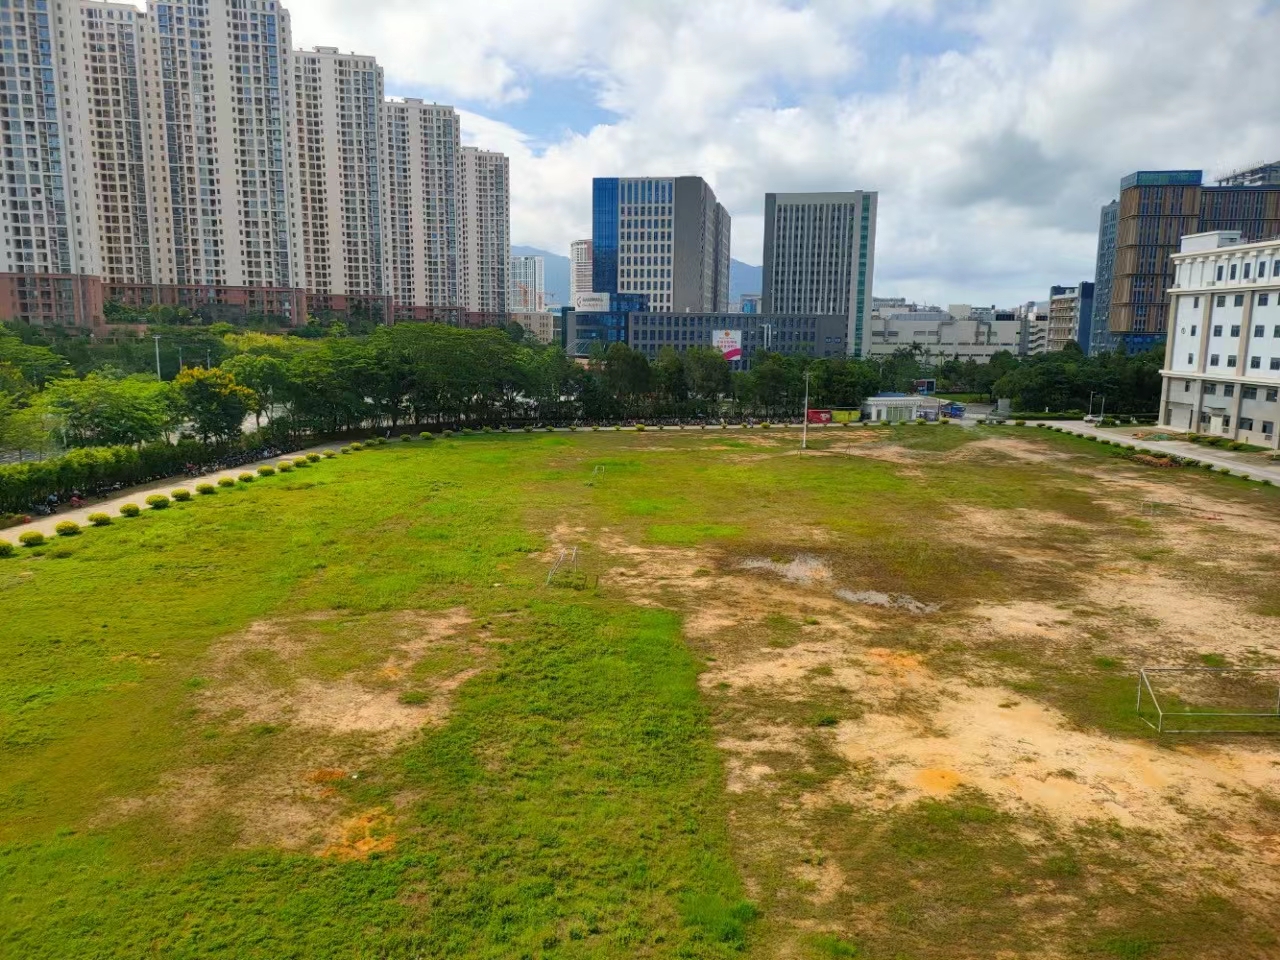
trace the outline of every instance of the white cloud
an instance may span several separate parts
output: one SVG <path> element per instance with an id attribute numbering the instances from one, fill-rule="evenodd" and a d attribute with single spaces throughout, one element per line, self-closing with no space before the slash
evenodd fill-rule
<path id="1" fill-rule="evenodd" d="M 387 70 L 389 91 L 418 89 L 493 109 L 536 93 L 547 78 L 585 78 L 617 120 L 543 141 L 475 113 L 463 117 L 467 140 L 511 155 L 514 241 L 566 252 L 570 240 L 589 235 L 590 179 L 596 175 L 697 173 L 707 178 L 734 216 L 734 255 L 759 263 L 765 191 L 862 188 L 880 190 L 877 292 L 932 300 L 1011 303 L 1045 297 L 1049 284 L 1091 279 L 1098 208 L 1114 195 L 1120 176 L 1140 168 L 1203 167 L 1209 172 L 1280 157 L 1280 106 L 1272 95 L 1280 36 L 1280 10 L 1265 0 L 1212 4 L 1197 0 L 735 0 L 549 0 L 537 6 L 513 0 L 291 0 L 295 38 L 303 45 L 326 43 L 376 54 Z M 902 55 L 885 61 L 884 44 Z"/>

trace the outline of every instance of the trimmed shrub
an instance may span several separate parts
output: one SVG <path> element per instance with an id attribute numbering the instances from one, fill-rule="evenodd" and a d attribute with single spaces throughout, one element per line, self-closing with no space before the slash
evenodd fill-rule
<path id="1" fill-rule="evenodd" d="M 434 435 L 427 431 L 423 431 L 419 436 L 420 440 L 429 441 L 434 440 Z"/>
<path id="2" fill-rule="evenodd" d="M 111 517 L 107 514 L 102 512 L 98 512 L 89 515 L 87 518 L 90 524 L 96 527 L 101 527 L 111 525 L 112 521 Z"/>
<path id="3" fill-rule="evenodd" d="M 0 540 L 0 558 L 6 558 L 14 556 L 17 551 L 14 545 L 10 542 L 6 540 Z"/>
<path id="4" fill-rule="evenodd" d="M 464 428 L 460 430 L 460 435 L 465 437 L 473 435 L 474 431 L 469 428 Z"/>
<path id="5" fill-rule="evenodd" d="M 595 432 L 599 431 L 600 427 L 597 425 L 593 425 L 591 429 L 594 433 Z"/>
<path id="6" fill-rule="evenodd" d="M 295 469 L 293 463 L 286 461 L 282 461 L 275 466 L 279 473 L 286 473 L 291 472 Z"/>
<path id="7" fill-rule="evenodd" d="M 340 448 L 338 452 L 342 455 L 348 455 L 352 453 L 352 451 L 349 446 L 345 446 Z"/>
<path id="8" fill-rule="evenodd" d="M 1213 471 L 1215 468 L 1213 464 L 1208 462 L 1201 463 L 1202 468 L 1209 471 Z"/>
<path id="9" fill-rule="evenodd" d="M 760 425 L 761 429 L 770 429 L 772 425 L 768 422 L 762 422 Z"/>
<path id="10" fill-rule="evenodd" d="M 1027 425 L 1027 421 L 1020 419 L 1015 421 L 1015 426 L 1023 427 Z"/>
<path id="11" fill-rule="evenodd" d="M 294 467 L 299 469 L 308 468 L 312 465 L 306 457 L 299 457 L 292 461 Z"/>
<path id="12" fill-rule="evenodd" d="M 55 528 L 56 534 L 61 537 L 72 537 L 81 534 L 81 528 L 79 524 L 69 520 L 58 523 Z"/>
<path id="13" fill-rule="evenodd" d="M 218 486 L 224 488 L 234 488 L 236 485 L 236 479 L 231 477 L 223 477 L 218 480 Z"/>
<path id="14" fill-rule="evenodd" d="M 927 422 L 925 418 L 916 418 L 915 423 L 922 426 Z"/>
<path id="15" fill-rule="evenodd" d="M 384 445 L 387 441 L 386 437 L 375 437 L 372 442 L 376 445 Z"/>
<path id="16" fill-rule="evenodd" d="M 260 476 L 267 477 L 275 475 L 276 471 L 274 467 L 269 465 L 264 464 L 257 468 L 257 472 Z"/>
<path id="17" fill-rule="evenodd" d="M 554 432 L 555 428 L 553 426 L 549 425 L 545 428 L 546 432 Z"/>
<path id="18" fill-rule="evenodd" d="M 1265 486 L 1272 486 L 1273 482 L 1267 478 L 1262 478 L 1259 482 Z"/>
<path id="19" fill-rule="evenodd" d="M 660 424 L 655 428 L 661 431 L 665 430 L 665 426 L 661 424 Z"/>
<path id="20" fill-rule="evenodd" d="M 576 425 L 571 424 L 569 427 L 569 431 L 572 432 L 577 432 L 578 428 Z"/>
<path id="21" fill-rule="evenodd" d="M 237 479 L 241 483 L 251 483 L 256 479 L 253 473 L 244 472 L 240 474 Z"/>
<path id="22" fill-rule="evenodd" d="M 364 444 L 358 441 L 355 441 L 348 445 L 348 452 L 356 452 L 360 451 L 364 449 Z"/>
<path id="23" fill-rule="evenodd" d="M 525 433 L 533 433 L 533 426 L 527 425 L 522 428 Z"/>
<path id="24" fill-rule="evenodd" d="M 184 488 L 179 488 L 172 491 L 171 494 L 172 499 L 176 502 L 186 502 L 192 500 L 192 495 L 191 491 Z"/>
<path id="25" fill-rule="evenodd" d="M 1224 475 L 1230 475 L 1232 471 L 1229 468 L 1223 467 L 1218 469 L 1218 473 L 1219 472 Z"/>
<path id="26" fill-rule="evenodd" d="M 444 438 L 448 438 L 452 437 L 454 432 L 450 429 L 446 429 L 442 431 L 442 435 Z"/>
<path id="27" fill-rule="evenodd" d="M 127 503 L 122 505 L 119 509 L 120 514 L 126 517 L 136 517 L 140 515 L 141 509 L 137 504 Z"/>
<path id="28" fill-rule="evenodd" d="M 491 427 L 487 425 L 482 428 L 482 433 L 487 434 L 491 434 L 495 431 Z"/>
<path id="29" fill-rule="evenodd" d="M 22 545 L 30 548 L 40 546 L 46 542 L 45 537 L 42 533 L 35 531 L 28 531 L 19 535 L 19 541 Z"/>
<path id="30" fill-rule="evenodd" d="M 413 436 L 409 433 L 405 433 L 400 435 L 401 442 L 410 442 L 413 440 Z"/>
<path id="31" fill-rule="evenodd" d="M 160 494 L 149 495 L 144 502 L 153 510 L 160 510 L 167 509 L 170 505 L 170 498 Z"/>
<path id="32" fill-rule="evenodd" d="M 1227 450 L 1237 451 L 1243 449 L 1246 445 L 1245 443 L 1237 441 L 1231 441 L 1226 446 Z"/>
<path id="33" fill-rule="evenodd" d="M 311 453 L 306 454 L 306 458 L 309 462 L 314 463 L 319 462 L 322 458 L 321 454 L 313 452 L 309 452 Z"/>
<path id="34" fill-rule="evenodd" d="M 641 423 L 642 424 L 636 424 L 635 429 L 638 432 L 642 432 L 646 429 L 645 425 Z"/>

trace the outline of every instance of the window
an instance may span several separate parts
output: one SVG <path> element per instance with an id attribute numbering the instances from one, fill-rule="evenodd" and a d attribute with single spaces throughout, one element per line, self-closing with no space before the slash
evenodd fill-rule
<path id="1" fill-rule="evenodd" d="M 1253 356 L 1250 360 L 1250 369 L 1261 369 L 1261 358 L 1257 356 Z"/>
<path id="2" fill-rule="evenodd" d="M 1244 279 L 1250 279 L 1250 273 L 1251 265 L 1247 263 L 1244 265 L 1243 276 Z"/>
<path id="3" fill-rule="evenodd" d="M 1262 432 L 1266 435 L 1271 437 L 1274 433 L 1274 423 L 1270 421 L 1263 421 L 1262 426 Z"/>
<path id="4" fill-rule="evenodd" d="M 1226 306 L 1226 296 L 1217 296 L 1215 302 L 1217 307 L 1221 308 Z"/>
<path id="5" fill-rule="evenodd" d="M 1272 277 L 1280 277 L 1280 259 L 1273 262 L 1273 268 Z"/>
<path id="6" fill-rule="evenodd" d="M 1215 325 L 1213 328 L 1213 337 L 1222 337 L 1223 329 L 1222 325 Z"/>
<path id="7" fill-rule="evenodd" d="M 1200 305 L 1200 298 L 1201 297 L 1197 296 L 1193 298 L 1193 308 L 1199 309 Z"/>
<path id="8" fill-rule="evenodd" d="M 1239 428 L 1243 431 L 1252 431 L 1254 424 L 1253 419 L 1251 418 L 1242 417 L 1239 422 Z"/>
<path id="9" fill-rule="evenodd" d="M 1220 358 L 1218 354 L 1214 354 L 1210 356 L 1210 366 L 1214 367 L 1218 366 L 1220 362 Z"/>
<path id="10" fill-rule="evenodd" d="M 1222 424 L 1224 432 L 1230 428 L 1231 423 L 1231 419 L 1230 415 L 1224 415 L 1223 418 L 1223 424 Z"/>
<path id="11" fill-rule="evenodd" d="M 1223 394 L 1224 398 L 1233 398 L 1235 394 L 1235 384 L 1223 384 Z"/>
<path id="12" fill-rule="evenodd" d="M 1206 383 L 1204 386 L 1204 395 L 1209 396 L 1217 395 L 1217 385 L 1213 383 Z"/>
<path id="13" fill-rule="evenodd" d="M 1210 424 L 1211 419 L 1210 415 L 1206 412 L 1201 412 L 1199 421 L 1202 426 Z"/>
<path id="14" fill-rule="evenodd" d="M 1198 326 L 1193 324 L 1190 329 L 1190 335 L 1194 337 L 1197 335 Z"/>
<path id="15" fill-rule="evenodd" d="M 1237 364 L 1237 357 L 1234 355 L 1227 355 L 1227 366 L 1230 368 L 1235 368 Z"/>
<path id="16" fill-rule="evenodd" d="M 1264 293 L 1257 296 L 1257 305 L 1261 307 L 1262 306 L 1267 306 L 1269 303 L 1269 295 Z"/>
<path id="17" fill-rule="evenodd" d="M 1222 265 L 1218 265 L 1216 272 L 1216 279 L 1221 282 L 1224 278 L 1224 268 Z"/>
<path id="18" fill-rule="evenodd" d="M 1241 329 L 1240 325 L 1232 325 L 1231 330 L 1230 336 L 1235 338 L 1240 336 Z"/>
<path id="19" fill-rule="evenodd" d="M 1242 388 L 1242 398 L 1246 400 L 1257 400 L 1257 388 L 1252 386 L 1247 386 Z"/>
<path id="20" fill-rule="evenodd" d="M 1265 329 L 1263 325 L 1255 325 L 1253 335 L 1256 338 L 1261 338 L 1265 336 Z"/>
<path id="21" fill-rule="evenodd" d="M 1184 381 L 1184 392 L 1190 392 L 1192 385 L 1191 381 Z"/>
<path id="22" fill-rule="evenodd" d="M 1234 280 L 1237 276 L 1238 268 L 1238 264 L 1232 264 L 1230 267 L 1230 279 Z"/>
<path id="23" fill-rule="evenodd" d="M 1244 304 L 1244 299 L 1245 299 L 1243 294 L 1238 294 L 1234 296 L 1233 305 L 1237 307 L 1242 307 Z"/>
<path id="24" fill-rule="evenodd" d="M 1194 357 L 1192 353 L 1188 353 L 1188 358 L 1187 362 L 1189 366 L 1194 364 Z"/>
<path id="25" fill-rule="evenodd" d="M 1276 402 L 1280 397 L 1280 388 L 1272 388 L 1267 390 L 1265 397 L 1267 402 Z"/>

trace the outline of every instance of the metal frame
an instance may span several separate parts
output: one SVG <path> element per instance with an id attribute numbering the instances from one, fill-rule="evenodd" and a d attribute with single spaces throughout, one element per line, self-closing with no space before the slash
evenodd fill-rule
<path id="1" fill-rule="evenodd" d="M 571 552 L 567 550 L 562 549 L 556 561 L 550 569 L 544 586 L 549 586 L 556 575 L 568 561 L 568 569 L 572 569 L 576 568 L 578 557 L 578 547 L 574 546 Z"/>
<path id="2" fill-rule="evenodd" d="M 1243 718 L 1278 721 L 1274 733 L 1280 733 L 1280 666 L 1264 667 L 1148 667 L 1140 669 L 1137 690 L 1136 712 L 1139 718 L 1154 730 L 1162 734 L 1248 734 L 1273 732 L 1260 729 L 1170 729 L 1166 727 L 1166 716 L 1191 719 L 1218 718 Z M 1152 685 L 1150 675 L 1159 673 L 1276 674 L 1277 691 L 1274 711 L 1256 712 L 1185 711 L 1167 714 L 1161 705 Z M 1157 722 L 1153 723 L 1143 712 L 1144 689 L 1156 711 Z"/>

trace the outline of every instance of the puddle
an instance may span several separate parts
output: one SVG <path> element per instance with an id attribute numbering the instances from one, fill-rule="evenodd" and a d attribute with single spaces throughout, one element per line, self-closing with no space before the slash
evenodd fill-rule
<path id="1" fill-rule="evenodd" d="M 765 570 L 775 573 L 792 582 L 804 584 L 810 584 L 816 581 L 831 580 L 832 574 L 827 564 L 818 558 L 807 555 L 799 555 L 794 560 L 785 563 L 772 560 L 756 558 L 745 560 L 738 565 L 741 569 Z"/>
<path id="2" fill-rule="evenodd" d="M 876 606 L 892 609 L 898 609 L 918 614 L 936 613 L 940 608 L 935 604 L 926 604 L 908 595 L 890 594 L 874 591 L 855 592 L 842 589 L 836 591 L 835 596 L 850 603 Z"/>

